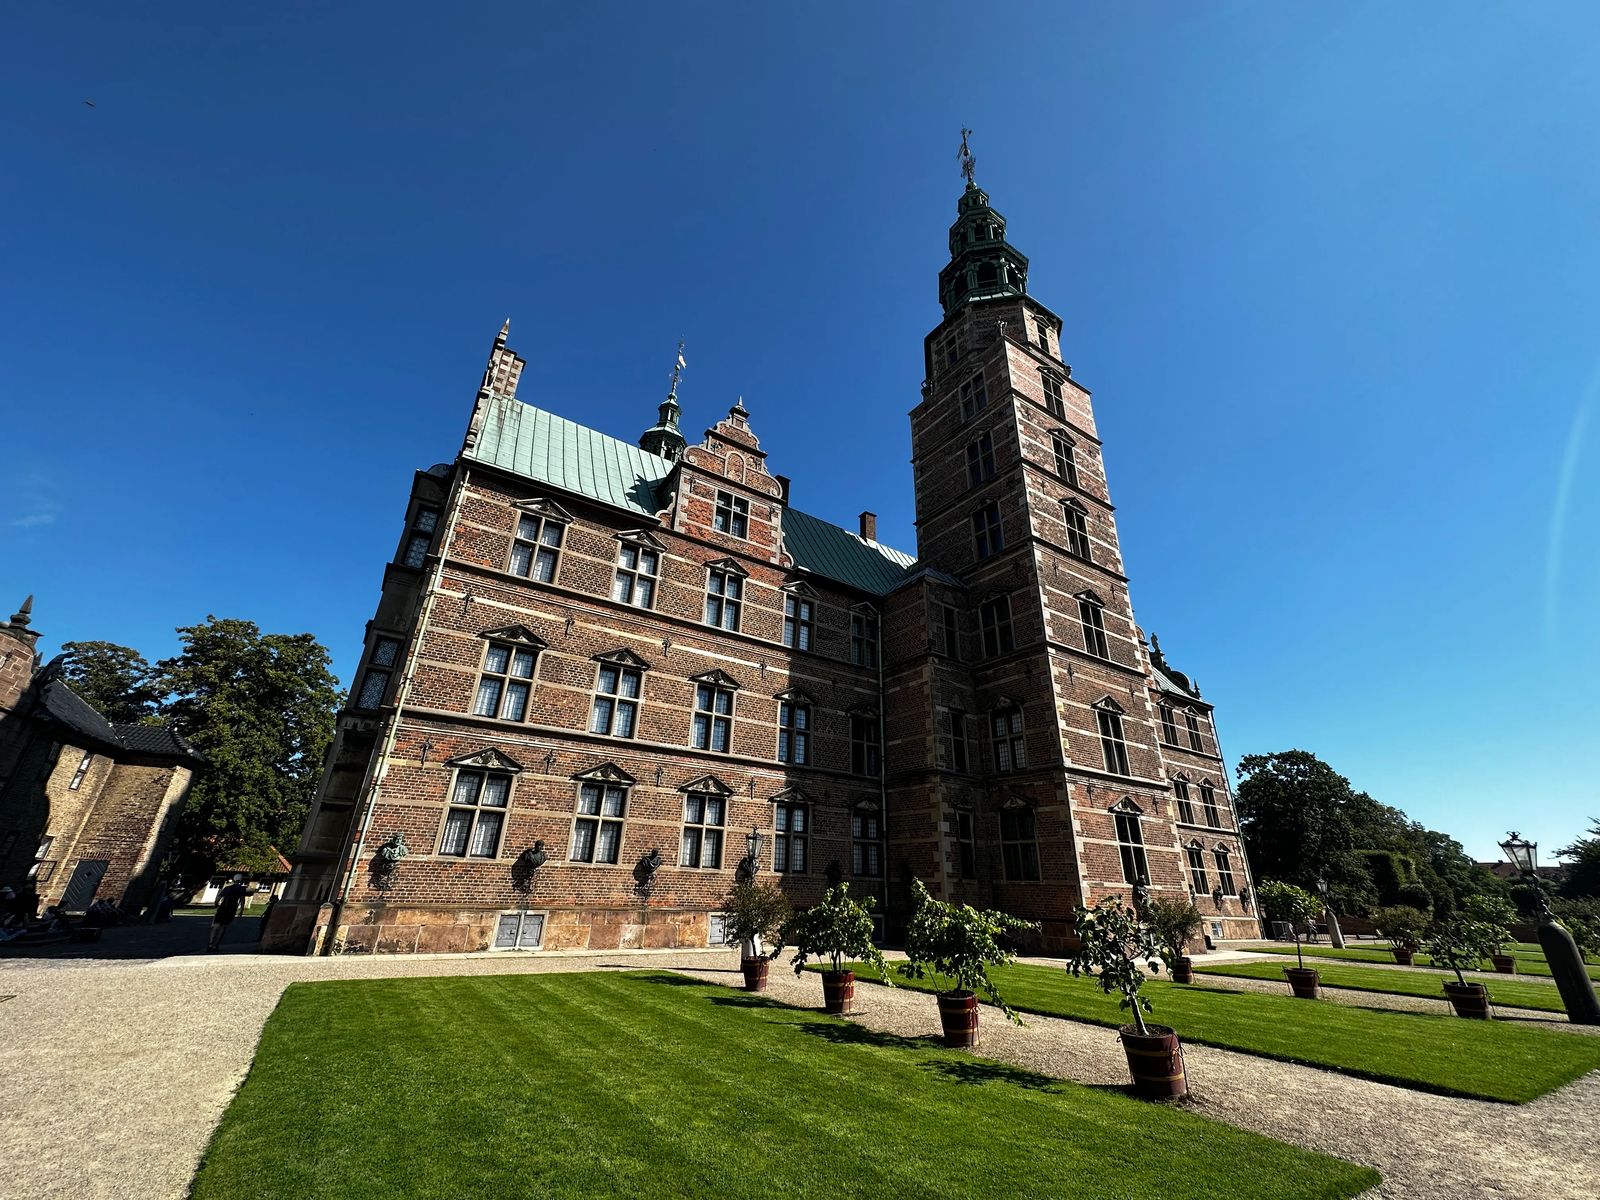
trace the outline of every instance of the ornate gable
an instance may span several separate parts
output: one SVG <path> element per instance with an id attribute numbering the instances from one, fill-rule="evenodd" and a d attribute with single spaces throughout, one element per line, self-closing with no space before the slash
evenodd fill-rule
<path id="1" fill-rule="evenodd" d="M 808 799 L 802 792 L 794 788 L 785 788 L 769 797 L 770 801 L 776 803 L 807 803 Z"/>
<path id="2" fill-rule="evenodd" d="M 612 762 L 607 763 L 576 774 L 572 778 L 577 781 L 627 785 L 632 785 L 637 781 L 625 771 Z"/>
<path id="3" fill-rule="evenodd" d="M 813 705 L 816 703 L 811 696 L 799 689 L 792 688 L 774 695 L 773 699 L 798 704 Z"/>
<path id="4" fill-rule="evenodd" d="M 456 768 L 479 769 L 518 773 L 524 768 L 508 756 L 492 747 L 484 750 L 446 760 L 444 766 Z"/>
<path id="5" fill-rule="evenodd" d="M 1105 601 L 1092 590 L 1086 589 L 1073 594 L 1075 598 L 1081 601 L 1086 601 L 1098 607 L 1102 608 L 1106 607 Z"/>

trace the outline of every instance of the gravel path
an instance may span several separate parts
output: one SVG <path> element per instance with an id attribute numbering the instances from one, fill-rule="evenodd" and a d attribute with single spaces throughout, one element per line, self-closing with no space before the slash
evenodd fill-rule
<path id="1" fill-rule="evenodd" d="M 1193 1111 L 1279 1139 L 1377 1168 L 1386 1181 L 1364 1196 L 1412 1200 L 1482 1200 L 1594 1200 L 1600 1175 L 1600 1150 L 1594 1113 L 1600 1110 L 1600 1071 L 1531 1103 L 1515 1106 L 1435 1096 L 1320 1070 L 1207 1047 L 1184 1048 Z M 1126 1085 L 1126 1059 L 1113 1030 L 1049 1017 L 1025 1016 L 1026 1027 L 1013 1027 L 987 1006 L 981 1016 L 982 1043 L 977 1053 L 1041 1073 L 1098 1085 Z M 940 1025 L 933 997 L 923 993 L 859 983 L 857 1021 L 868 1028 L 910 1037 L 936 1036 Z M 820 979 L 799 978 L 774 966 L 768 991 L 776 1001 L 820 1008 Z M 687 972 L 709 981 L 736 983 L 737 970 L 704 969 Z"/>

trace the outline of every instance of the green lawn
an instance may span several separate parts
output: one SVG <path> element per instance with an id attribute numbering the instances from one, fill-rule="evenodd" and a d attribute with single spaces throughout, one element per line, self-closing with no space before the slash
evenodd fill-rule
<path id="1" fill-rule="evenodd" d="M 1155 1010 L 1153 1020 L 1173 1027 L 1184 1040 L 1316 1066 L 1426 1091 L 1516 1103 L 1527 1102 L 1600 1066 L 1600 1038 L 1498 1022 L 1383 1010 L 1153 980 L 1146 985 Z M 1075 979 L 1063 968 L 1011 964 L 992 973 L 1008 1002 L 1018 1010 L 1119 1027 L 1129 1019 L 1091 978 Z M 930 985 L 895 977 L 896 985 L 932 990 Z M 870 969 L 857 968 L 863 980 L 877 979 Z M 991 1008 L 983 1019 L 1002 1019 Z"/>
<path id="2" fill-rule="evenodd" d="M 1450 1011 L 1441 986 L 1443 980 L 1454 980 L 1454 974 L 1427 970 L 1397 971 L 1342 964 L 1317 964 L 1323 985 L 1361 991 L 1427 997 L 1439 1000 L 1441 1014 Z M 1493 1004 L 1560 1013 L 1565 1011 L 1556 988 L 1544 982 L 1517 982 L 1508 976 L 1503 980 L 1486 981 Z M 1197 959 L 1194 970 L 1210 975 L 1273 980 L 1288 988 L 1280 962 L 1221 963 L 1212 965 Z"/>
<path id="3" fill-rule="evenodd" d="M 1371 947 L 1348 947 L 1341 949 L 1318 945 L 1302 947 L 1305 958 L 1312 958 L 1396 965 L 1392 954 L 1387 949 Z M 1537 954 L 1515 953 L 1519 973 L 1532 976 L 1551 977 L 1551 970 L 1541 951 Z M 1255 952 L 1294 956 L 1296 948 L 1292 945 L 1252 946 L 1243 948 Z M 1431 966 L 1431 958 L 1420 952 L 1414 956 L 1414 966 Z M 1586 971 L 1592 979 L 1600 980 L 1600 965 L 1586 965 Z M 1492 970 L 1492 964 L 1486 961 L 1480 967 L 1484 970 Z"/>
<path id="4" fill-rule="evenodd" d="M 1376 1172 L 1112 1090 L 1077 1085 L 678 976 L 643 973 L 438 978 L 293 984 L 269 1019 L 250 1073 L 212 1139 L 194 1183 L 194 1200 L 403 1198 L 692 1196 L 810 1198 L 941 1196 L 1032 1197 L 1069 1189 L 1077 1197 L 1351 1197 L 1380 1181 Z"/>

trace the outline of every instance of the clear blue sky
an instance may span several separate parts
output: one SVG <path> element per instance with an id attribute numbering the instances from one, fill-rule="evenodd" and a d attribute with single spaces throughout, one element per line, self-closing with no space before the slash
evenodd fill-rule
<path id="1" fill-rule="evenodd" d="M 1599 9 L 1574 4 L 841 5 L 824 14 L 744 5 L 99 5 L 9 6 L 0 21 L 0 608 L 34 590 L 45 643 L 102 637 L 168 655 L 175 627 L 215 613 L 321 637 L 347 680 L 415 470 L 452 457 L 494 332 L 509 314 L 529 400 L 629 439 L 653 419 L 678 337 L 687 338 L 686 423 L 701 430 L 743 393 L 774 469 L 795 478 L 797 504 L 843 523 L 876 509 L 885 541 L 912 548 L 908 427 L 957 192 L 957 129 L 972 125 L 980 178 L 1030 259 L 1032 290 L 1065 318 L 1065 357 L 1095 394 L 1138 616 L 1216 704 L 1230 755 L 1304 746 L 1376 795 L 1488 855 L 1509 824 L 1554 850 L 1600 812 L 1591 753 L 1600 727 L 1600 478 Z"/>

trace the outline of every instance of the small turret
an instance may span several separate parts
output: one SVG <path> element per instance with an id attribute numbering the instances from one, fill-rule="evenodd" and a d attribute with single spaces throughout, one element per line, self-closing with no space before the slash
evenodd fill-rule
<path id="1" fill-rule="evenodd" d="M 687 443 L 679 428 L 681 409 L 677 401 L 676 392 L 682 371 L 686 365 L 683 353 L 684 343 L 680 341 L 674 366 L 670 375 L 671 382 L 668 396 L 658 409 L 658 422 L 641 435 L 638 443 L 642 449 L 672 461 L 678 461 L 682 456 Z"/>

